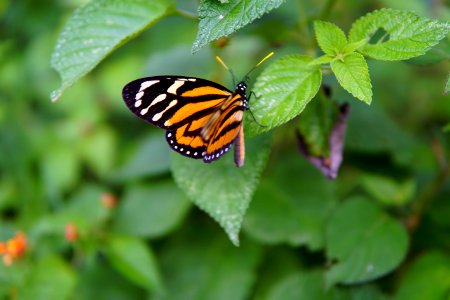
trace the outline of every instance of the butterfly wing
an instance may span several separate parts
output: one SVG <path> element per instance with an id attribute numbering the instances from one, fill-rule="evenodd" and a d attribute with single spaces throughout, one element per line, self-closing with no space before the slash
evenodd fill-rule
<path id="1" fill-rule="evenodd" d="M 209 125 L 209 122 L 206 124 L 201 133 L 204 139 L 207 143 L 206 152 L 203 158 L 205 162 L 210 162 L 218 159 L 227 152 L 237 137 L 242 127 L 243 113 L 245 109 L 243 95 L 236 93 L 229 97 L 225 103 L 214 113 L 209 121 L 214 120 L 213 124 Z"/>
<path id="2" fill-rule="evenodd" d="M 193 158 L 201 158 L 205 155 L 208 142 L 203 139 L 201 132 L 214 112 L 224 105 L 233 93 L 228 89 L 214 82 L 198 78 L 178 76 L 154 76 L 140 79 L 130 82 L 123 89 L 122 94 L 128 108 L 137 116 L 159 127 L 166 129 L 166 138 L 172 149 L 186 156 Z"/>

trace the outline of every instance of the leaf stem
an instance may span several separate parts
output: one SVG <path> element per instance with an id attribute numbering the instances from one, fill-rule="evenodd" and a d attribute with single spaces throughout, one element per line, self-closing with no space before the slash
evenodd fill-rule
<path id="1" fill-rule="evenodd" d="M 450 176 L 450 164 L 448 161 L 445 166 L 442 167 L 437 175 L 434 180 L 429 183 L 423 188 L 421 193 L 417 197 L 412 207 L 411 212 L 406 221 L 406 224 L 410 232 L 414 232 L 419 225 L 422 217 L 425 211 L 430 207 L 432 203 L 436 198 L 437 194 L 440 192 L 446 181 Z"/>

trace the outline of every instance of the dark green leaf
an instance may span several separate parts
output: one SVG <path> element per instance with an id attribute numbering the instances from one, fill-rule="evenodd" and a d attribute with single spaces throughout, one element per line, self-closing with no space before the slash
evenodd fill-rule
<path id="1" fill-rule="evenodd" d="M 150 238 L 158 237 L 166 234 L 179 224 L 185 216 L 190 206 L 190 202 L 186 198 L 173 183 L 168 183 L 156 184 L 149 186 L 144 186 L 130 187 L 123 198 L 121 204 L 118 208 L 115 227 L 118 231 L 134 235 Z"/>
<path id="2" fill-rule="evenodd" d="M 74 12 L 68 21 L 60 35 L 51 60 L 52 67 L 58 71 L 62 79 L 62 86 L 51 93 L 51 101 L 55 101 L 60 97 L 64 90 L 72 85 L 81 77 L 89 72 L 110 53 L 126 41 L 143 30 L 165 14 L 170 6 L 170 2 L 166 0 L 155 0 L 151 1 L 139 0 L 128 0 L 124 1 L 112 0 L 96 0 L 88 3 Z"/>
<path id="3" fill-rule="evenodd" d="M 280 300 L 278 299 L 289 300 L 308 299 L 333 300 L 338 298 L 339 291 L 334 288 L 326 289 L 323 280 L 324 273 L 318 271 L 313 271 L 309 272 L 295 273 L 284 278 L 275 284 L 266 300 Z"/>
<path id="4" fill-rule="evenodd" d="M 204 223 L 198 226 L 191 223 L 191 227 L 181 232 L 161 252 L 161 264 L 167 286 L 167 293 L 162 297 L 156 297 L 151 299 L 190 300 L 204 299 L 225 300 L 241 300 L 250 299 L 251 289 L 257 277 L 257 266 L 261 259 L 261 248 L 245 239 L 239 248 L 234 247 L 216 230 L 208 230 L 208 223 Z"/>
<path id="5" fill-rule="evenodd" d="M 225 3 L 221 3 L 216 0 L 202 0 L 199 7 L 199 13 L 200 21 L 198 34 L 192 48 L 192 52 L 195 52 L 206 45 L 210 42 L 224 36 L 228 35 L 249 24 L 266 13 L 276 8 L 282 4 L 284 0 L 273 0 L 269 1 L 263 0 L 249 0 L 233 1 Z"/>
<path id="6" fill-rule="evenodd" d="M 270 137 L 266 135 L 246 140 L 247 156 L 243 168 L 237 168 L 232 161 L 232 154 L 227 155 L 218 161 L 214 162 L 210 164 L 206 164 L 200 161 L 187 158 L 175 153 L 172 158 L 172 170 L 175 180 L 180 187 L 198 207 L 205 211 L 219 223 L 224 228 L 230 239 L 236 245 L 240 244 L 238 236 L 243 219 L 257 185 L 262 172 L 266 164 L 270 148 Z"/>
<path id="7" fill-rule="evenodd" d="M 431 300 L 436 300 L 447 299 L 450 291 L 450 257 L 445 254 L 437 252 L 431 252 L 423 255 L 414 261 L 412 265 L 406 270 L 406 273 L 402 279 L 399 289 L 394 298 L 396 300 L 420 300 L 424 299 Z"/>
<path id="8" fill-rule="evenodd" d="M 29 276 L 23 287 L 18 290 L 18 298 L 28 300 L 54 300 L 69 299 L 71 294 L 72 293 L 76 283 L 76 274 L 68 264 L 60 258 L 55 256 L 49 256 L 40 259 L 34 267 L 35 268 L 28 270 L 30 271 Z"/>
<path id="9" fill-rule="evenodd" d="M 163 134 L 159 133 L 157 134 L 153 134 L 143 140 L 141 144 L 139 144 L 137 149 L 131 155 L 127 162 L 112 175 L 113 179 L 118 180 L 124 180 L 133 179 L 146 176 L 158 175 L 169 170 L 170 159 L 169 156 L 170 150 L 165 139 Z"/>
<path id="10" fill-rule="evenodd" d="M 271 170 L 271 175 L 263 181 L 255 193 L 254 199 L 250 207 L 244 223 L 244 228 L 246 232 L 256 239 L 264 243 L 274 244 L 279 243 L 286 243 L 296 246 L 305 245 L 314 250 L 322 248 L 324 243 L 323 234 L 326 218 L 335 204 L 334 189 L 334 184 L 326 179 L 303 160 L 298 153 L 286 155 L 286 160 L 279 161 L 277 167 Z"/>
<path id="11" fill-rule="evenodd" d="M 256 94 L 256 99 L 250 103 L 250 107 L 257 121 L 264 126 L 260 126 L 247 117 L 248 133 L 252 136 L 269 130 L 287 122 L 301 113 L 310 100 L 315 96 L 320 87 L 322 77 L 320 66 L 308 65 L 313 60 L 307 56 L 293 55 L 283 57 L 272 64 L 264 70 L 258 78 L 255 84 L 254 90 Z"/>
<path id="12" fill-rule="evenodd" d="M 326 274 L 327 284 L 344 283 L 348 284 L 359 283 L 380 277 L 396 268 L 404 258 L 408 249 L 408 236 L 406 230 L 401 224 L 386 214 L 378 207 L 363 197 L 355 197 L 344 202 L 333 214 L 327 224 L 326 233 L 327 256 L 332 260 L 338 260 Z"/>
<path id="13" fill-rule="evenodd" d="M 401 182 L 396 181 L 390 177 L 372 174 L 364 174 L 361 182 L 364 188 L 376 199 L 382 203 L 388 205 L 403 205 L 412 200 L 415 193 L 416 188 L 416 184 L 415 180 L 411 179 L 405 180 Z"/>
<path id="14" fill-rule="evenodd" d="M 131 281 L 140 286 L 156 292 L 162 292 L 163 288 L 162 282 L 157 262 L 149 246 L 145 244 L 142 240 L 129 236 L 113 236 L 108 238 L 106 253 L 111 263 L 120 273 Z"/>

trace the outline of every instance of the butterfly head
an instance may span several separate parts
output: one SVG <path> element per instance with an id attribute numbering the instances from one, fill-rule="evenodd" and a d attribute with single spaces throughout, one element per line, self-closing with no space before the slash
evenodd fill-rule
<path id="1" fill-rule="evenodd" d="M 244 81 L 239 82 L 236 86 L 236 91 L 238 91 L 240 93 L 244 93 L 244 94 L 246 93 L 247 85 Z"/>

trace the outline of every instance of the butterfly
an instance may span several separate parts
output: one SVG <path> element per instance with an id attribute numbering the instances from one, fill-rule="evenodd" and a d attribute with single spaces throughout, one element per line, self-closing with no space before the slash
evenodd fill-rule
<path id="1" fill-rule="evenodd" d="M 248 110 L 247 84 L 243 80 L 236 84 L 234 92 L 219 84 L 209 80 L 194 77 L 170 76 L 157 76 L 141 78 L 126 84 L 122 91 L 123 98 L 128 108 L 138 117 L 154 125 L 166 130 L 166 140 L 171 148 L 182 155 L 195 159 L 202 159 L 206 164 L 218 159 L 228 152 L 234 143 L 235 149 L 234 160 L 237 167 L 244 166 L 245 152 L 243 121 L 244 111 Z M 271 56 L 273 51 L 257 64 L 255 68 Z M 219 57 L 216 58 L 227 70 L 228 68 Z"/>

